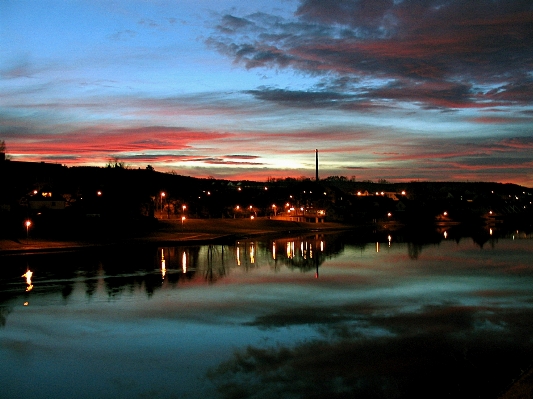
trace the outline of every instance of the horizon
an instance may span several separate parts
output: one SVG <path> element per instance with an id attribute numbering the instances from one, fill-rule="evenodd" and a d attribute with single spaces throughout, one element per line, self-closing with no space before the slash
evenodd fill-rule
<path id="1" fill-rule="evenodd" d="M 347 182 L 354 183 L 383 185 L 392 184 L 392 185 L 399 184 L 431 183 L 440 184 L 491 184 L 514 185 L 529 189 L 533 189 L 533 187 L 524 186 L 516 183 L 492 181 L 472 181 L 434 180 L 406 179 L 402 181 L 389 181 L 385 179 L 375 181 L 370 179 L 356 180 L 355 176 L 335 175 L 329 175 L 319 179 L 319 181 L 332 181 L 332 179 L 343 179 Z M 179 174 L 174 171 L 162 171 L 152 168 L 151 172 L 189 178 L 211 180 L 209 179 L 220 180 L 226 180 L 232 182 L 246 182 L 266 184 L 291 179 L 302 182 L 307 181 L 316 182 L 315 177 L 301 176 L 268 176 L 266 180 L 258 180 L 243 178 L 237 179 L 225 178 L 210 176 L 202 177 L 187 175 L 183 175 Z M 103 165 L 71 165 L 41 161 L 32 161 L 14 160 L 7 158 L 5 162 L 26 163 L 53 165 L 68 168 L 87 168 L 110 169 L 116 169 L 136 171 L 139 170 L 149 170 L 140 166 L 135 166 L 124 164 L 121 166 Z"/>
<path id="2" fill-rule="evenodd" d="M 426 182 L 494 182 L 533 187 L 533 5 L 524 1 L 389 0 L 289 0 L 276 2 L 231 0 L 219 2 L 205 0 L 159 1 L 76 1 L 8 2 L 0 5 L 0 115 L 0 135 L 12 160 L 103 167 L 114 157 L 135 169 L 151 165 L 156 171 L 200 178 L 265 181 L 269 178 L 313 178 L 315 174 L 315 151 L 318 147 L 320 176 L 345 176 L 359 181 L 384 179 L 391 183 Z"/>

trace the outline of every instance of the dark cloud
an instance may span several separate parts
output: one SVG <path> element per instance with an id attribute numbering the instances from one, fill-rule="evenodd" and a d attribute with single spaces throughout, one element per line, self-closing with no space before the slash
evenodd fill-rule
<path id="1" fill-rule="evenodd" d="M 256 159 L 260 158 L 258 156 L 250 155 L 244 155 L 234 154 L 232 155 L 225 155 L 225 158 L 236 159 L 243 159 L 247 160 Z"/>
<path id="2" fill-rule="evenodd" d="M 255 96 L 255 98 L 289 106 L 309 108 L 329 106 L 333 106 L 337 107 L 342 104 L 351 103 L 358 100 L 355 96 L 342 94 L 333 92 L 321 91 L 296 91 L 263 87 L 256 90 L 250 90 L 245 93 Z"/>
<path id="3" fill-rule="evenodd" d="M 206 158 L 202 159 L 198 159 L 197 161 L 200 161 L 207 164 L 214 165 L 240 165 L 255 166 L 259 166 L 264 165 L 263 163 L 259 162 L 241 161 L 237 161 L 229 160 L 222 158 Z"/>
<path id="4" fill-rule="evenodd" d="M 29 61 L 25 59 L 21 59 L 10 64 L 4 64 L 0 70 L 0 77 L 4 79 L 15 79 L 23 77 L 27 78 L 32 77 L 36 72 L 41 72 L 34 67 Z"/>
<path id="5" fill-rule="evenodd" d="M 216 32 L 207 40 L 208 44 L 247 68 L 289 68 L 315 75 L 324 75 L 334 85 L 340 78 L 357 79 L 380 79 L 385 83 L 372 85 L 363 95 L 370 98 L 385 98 L 420 103 L 427 107 L 447 108 L 480 107 L 511 104 L 530 104 L 533 97 L 533 87 L 529 78 L 533 65 L 533 6 L 530 1 L 520 0 L 503 1 L 485 0 L 406 0 L 402 1 L 382 0 L 301 0 L 292 20 L 264 14 L 244 16 L 224 15 L 221 19 Z M 337 85 L 338 95 L 353 95 L 357 85 L 349 85 L 342 88 Z M 322 105 L 317 93 L 301 99 L 312 105 Z M 271 92 L 262 95 L 265 100 L 280 100 Z M 491 85 L 491 89 L 482 89 L 483 85 Z M 325 91 L 324 96 L 333 95 Z"/>
<path id="6" fill-rule="evenodd" d="M 126 30 L 120 31 L 113 34 L 108 37 L 112 40 L 119 41 L 120 41 L 132 39 L 137 36 L 137 32 L 128 29 Z"/>

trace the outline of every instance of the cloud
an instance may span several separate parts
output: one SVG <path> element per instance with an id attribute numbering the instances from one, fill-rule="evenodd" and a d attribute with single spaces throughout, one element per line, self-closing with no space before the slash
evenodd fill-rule
<path id="1" fill-rule="evenodd" d="M 76 130 L 59 134 L 25 134 L 18 132 L 11 134 L 3 134 L 9 144 L 10 151 L 19 155 L 24 154 L 50 156 L 59 156 L 63 154 L 69 154 L 86 157 L 107 155 L 135 151 L 139 152 L 162 151 L 173 151 L 187 149 L 194 143 L 207 142 L 214 140 L 231 137 L 230 133 L 196 131 L 179 127 L 172 127 L 152 126 L 132 128 L 120 128 L 105 126 L 94 126 L 94 127 Z M 10 138 L 14 139 L 11 143 Z"/>
<path id="2" fill-rule="evenodd" d="M 533 89 L 529 76 L 533 62 L 533 9 L 530 2 L 519 0 L 510 1 L 408 0 L 401 1 L 383 0 L 342 0 L 336 1 L 302 0 L 291 19 L 260 13 L 242 16 L 226 14 L 220 17 L 216 29 L 205 43 L 246 68 L 291 69 L 311 75 L 323 76 L 332 83 L 340 78 L 352 78 L 352 84 L 335 92 L 327 91 L 310 93 L 273 90 L 269 92 L 262 90 L 248 92 L 258 98 L 268 101 L 284 101 L 288 104 L 304 107 L 321 106 L 329 99 L 328 105 L 335 100 L 389 99 L 423 104 L 425 107 L 450 108 L 485 107 L 506 104 L 531 104 Z M 360 78 L 377 80 L 372 87 L 355 81 Z M 491 84 L 499 89 L 483 89 L 482 86 Z"/>

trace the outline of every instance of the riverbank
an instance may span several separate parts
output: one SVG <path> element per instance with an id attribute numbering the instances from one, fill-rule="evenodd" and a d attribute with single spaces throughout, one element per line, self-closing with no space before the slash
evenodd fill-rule
<path id="1" fill-rule="evenodd" d="M 345 230 L 351 227 L 337 223 L 310 223 L 283 221 L 258 218 L 253 220 L 247 219 L 188 219 L 183 222 L 179 220 L 159 220 L 156 228 L 147 233 L 125 239 L 118 238 L 110 241 L 63 241 L 41 238 L 33 238 L 14 240 L 0 239 L 0 255 L 23 253 L 48 252 L 75 250 L 93 247 L 142 243 L 159 243 L 163 245 L 178 244 L 201 244 L 213 242 L 234 240 L 258 236 L 265 236 L 277 234 L 294 234 L 318 231 L 326 231 Z"/>

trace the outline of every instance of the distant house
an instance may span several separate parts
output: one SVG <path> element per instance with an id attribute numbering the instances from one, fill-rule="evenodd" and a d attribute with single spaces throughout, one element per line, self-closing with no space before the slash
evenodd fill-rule
<path id="1" fill-rule="evenodd" d="M 401 198 L 406 196 L 406 195 L 405 191 L 399 192 L 388 192 L 382 191 L 380 192 L 370 193 L 366 190 L 364 191 L 357 191 L 355 195 L 359 197 L 364 196 L 362 197 L 371 196 L 379 196 L 389 198 L 393 200 L 394 201 L 399 201 L 400 199 Z"/>
<path id="2" fill-rule="evenodd" d="M 310 208 L 290 208 L 287 212 L 283 212 L 271 218 L 277 220 L 284 220 L 297 222 L 318 223 L 324 223 L 326 214 L 325 210 L 321 210 Z"/>
<path id="3" fill-rule="evenodd" d="M 28 199 L 28 205 L 31 210 L 39 211 L 40 210 L 61 210 L 65 209 L 66 202 L 64 198 L 53 194 L 52 191 L 45 189 L 39 191 L 35 190 L 32 195 Z"/>

